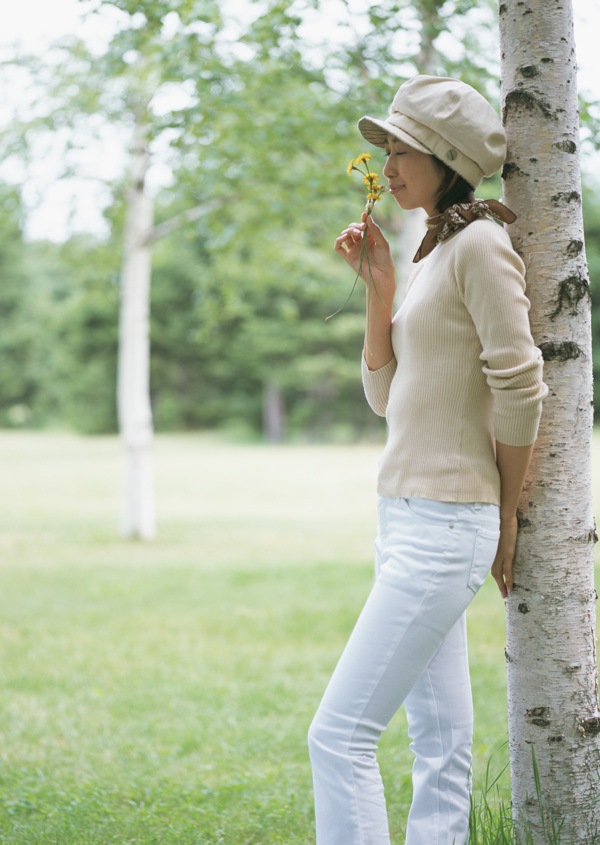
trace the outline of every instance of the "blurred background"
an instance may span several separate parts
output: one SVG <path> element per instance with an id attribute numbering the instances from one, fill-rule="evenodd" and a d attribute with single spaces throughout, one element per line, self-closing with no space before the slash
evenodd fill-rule
<path id="1" fill-rule="evenodd" d="M 365 406 L 358 371 L 362 331 L 362 283 L 338 317 L 324 320 L 344 303 L 352 287 L 352 273 L 331 250 L 336 233 L 361 212 L 364 193 L 360 177 L 346 175 L 346 163 L 366 148 L 354 125 L 363 112 L 384 115 L 399 82 L 418 71 L 459 76 L 499 103 L 496 3 L 464 0 L 385 0 L 376 4 L 355 0 L 225 0 L 106 0 L 24 0 L 12 8 L 1 34 L 0 235 L 0 427 L 18 429 L 65 429 L 86 434 L 110 434 L 117 430 L 116 395 L 120 278 L 135 139 L 141 137 L 146 149 L 143 191 L 153 201 L 150 395 L 155 431 L 220 430 L 241 440 L 345 442 L 383 437 L 382 422 Z M 591 33 L 597 30 L 598 6 L 577 0 L 575 7 L 583 125 L 582 148 L 586 242 L 593 294 L 600 288 L 600 173 L 596 131 L 600 115 Z M 415 228 L 385 197 L 375 214 L 394 243 L 402 276 L 407 272 L 414 248 Z M 500 197 L 501 187 L 498 175 L 480 188 L 477 195 Z M 600 332 L 600 304 L 594 310 L 595 336 Z M 381 171 L 383 157 L 375 154 L 371 168 Z"/>
<path id="2" fill-rule="evenodd" d="M 311 777 L 304 737 L 317 704 L 372 583 L 376 469 L 386 428 L 365 403 L 359 371 L 364 323 L 362 282 L 350 297 L 354 275 L 332 250 L 336 235 L 364 208 L 365 187 L 347 163 L 367 150 L 355 126 L 362 114 L 385 115 L 399 83 L 419 71 L 461 77 L 500 107 L 496 2 L 467 0 L 20 0 L 3 13 L 0 41 L 0 837 L 1 843 L 235 845 L 314 844 Z M 122 458 L 116 405 L 123 278 L 146 289 L 133 316 L 141 362 L 149 356 L 149 374 L 135 381 L 146 451 L 154 427 L 153 461 L 158 525 L 117 533 Z M 507 763 L 504 606 L 490 578 L 469 609 L 475 715 L 474 792 L 484 791 Z M 582 124 L 583 205 L 593 302 L 594 339 L 600 334 L 600 116 L 597 65 L 598 4 L 574 0 Z M 411 760 L 402 713 L 382 739 L 380 754 L 394 840 L 400 842 L 411 794 Z M 402 214 L 385 196 L 374 214 L 392 242 L 400 280 L 406 277 L 423 228 L 420 213 Z M 477 189 L 483 199 L 502 195 L 499 174 Z M 151 499 L 150 472 L 137 478 L 142 500 Z M 506 773 L 495 788 L 507 807 L 511 789 Z M 600 486 L 600 438 L 594 444 L 595 485 Z M 384 156 L 373 149 L 372 169 L 381 174 Z"/>

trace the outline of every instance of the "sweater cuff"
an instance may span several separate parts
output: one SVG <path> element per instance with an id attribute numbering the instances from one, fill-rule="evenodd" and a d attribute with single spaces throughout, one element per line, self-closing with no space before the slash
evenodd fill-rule
<path id="1" fill-rule="evenodd" d="M 390 386 L 397 367 L 397 362 L 395 356 L 384 366 L 375 370 L 369 370 L 363 353 L 361 360 L 362 378 L 365 395 L 368 402 L 373 411 L 380 416 L 385 416 L 386 413 Z"/>

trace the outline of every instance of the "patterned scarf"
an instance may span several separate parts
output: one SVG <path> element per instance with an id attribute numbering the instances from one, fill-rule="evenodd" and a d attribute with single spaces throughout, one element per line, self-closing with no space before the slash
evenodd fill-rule
<path id="1" fill-rule="evenodd" d="M 457 231 L 477 219 L 489 216 L 506 223 L 511 223 L 518 219 L 516 215 L 499 201 L 491 200 L 476 200 L 466 203 L 458 203 L 449 207 L 444 213 L 426 218 L 425 224 L 428 230 L 420 245 L 412 263 L 417 263 L 431 252 L 437 244 L 445 240 Z"/>

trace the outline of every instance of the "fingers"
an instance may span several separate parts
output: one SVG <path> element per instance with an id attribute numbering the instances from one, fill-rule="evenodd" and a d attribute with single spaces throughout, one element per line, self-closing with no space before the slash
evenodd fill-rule
<path id="1" fill-rule="evenodd" d="M 360 241 L 363 237 L 366 228 L 376 244 L 381 245 L 387 243 L 384 235 L 381 229 L 375 222 L 372 216 L 363 211 L 360 223 L 353 222 L 344 230 L 336 240 L 335 245 L 335 250 L 339 252 L 344 252 L 355 243 Z"/>
<path id="2" fill-rule="evenodd" d="M 502 574 L 498 575 L 493 575 L 494 579 L 496 582 L 499 590 L 503 599 L 507 599 L 507 589 Z"/>
<path id="3" fill-rule="evenodd" d="M 504 564 L 504 576 L 506 588 L 509 595 L 513 592 L 513 581 L 512 564 L 512 560 Z"/>
<path id="4" fill-rule="evenodd" d="M 338 252 L 345 252 L 347 248 L 351 248 L 356 243 L 361 241 L 363 236 L 363 232 L 365 228 L 365 222 L 361 223 L 351 223 L 340 235 L 335 242 L 335 250 Z"/>
<path id="5" fill-rule="evenodd" d="M 512 559 L 504 558 L 500 557 L 495 560 L 491 572 L 492 576 L 496 582 L 502 596 L 504 600 L 512 593 L 513 589 Z"/>

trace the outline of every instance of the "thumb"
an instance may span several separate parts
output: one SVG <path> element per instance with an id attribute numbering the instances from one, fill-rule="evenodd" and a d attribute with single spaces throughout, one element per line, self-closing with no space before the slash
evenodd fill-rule
<path id="1" fill-rule="evenodd" d="M 385 238 L 383 234 L 381 229 L 370 214 L 366 218 L 366 224 L 367 228 L 373 237 L 376 243 L 381 243 L 385 241 Z"/>

